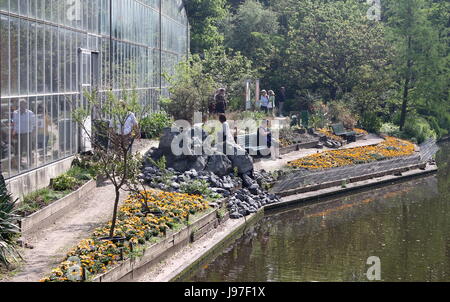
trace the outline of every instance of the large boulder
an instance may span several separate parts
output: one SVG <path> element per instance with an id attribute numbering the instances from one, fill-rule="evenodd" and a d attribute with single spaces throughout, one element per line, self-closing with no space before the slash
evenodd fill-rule
<path id="1" fill-rule="evenodd" d="M 224 150 L 228 158 L 232 163 L 233 168 L 237 168 L 239 174 L 246 174 L 253 171 L 254 168 L 253 163 L 253 158 L 247 153 L 245 149 L 239 145 L 228 142 L 226 143 L 221 143 L 216 145 L 217 150 Z"/>
<path id="2" fill-rule="evenodd" d="M 175 137 L 176 137 L 181 134 L 179 130 L 172 131 L 172 128 L 165 128 L 164 127 L 162 137 L 161 135 L 158 151 L 159 154 L 168 155 L 168 154 L 172 154 L 172 143 Z"/>
<path id="3" fill-rule="evenodd" d="M 238 169 L 238 173 L 242 175 L 242 174 L 246 174 L 254 170 L 253 162 L 253 158 L 250 155 L 246 154 L 247 155 L 243 155 L 229 156 L 228 157 L 232 163 L 233 167 Z"/>
<path id="4" fill-rule="evenodd" d="M 216 152 L 218 153 L 216 153 L 208 157 L 208 163 L 205 170 L 213 173 L 221 177 L 230 174 L 233 170 L 232 163 L 225 154 Z"/>

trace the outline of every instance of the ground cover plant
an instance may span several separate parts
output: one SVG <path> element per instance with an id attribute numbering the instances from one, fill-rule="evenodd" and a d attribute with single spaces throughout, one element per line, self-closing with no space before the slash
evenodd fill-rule
<path id="1" fill-rule="evenodd" d="M 93 171 L 89 168 L 83 168 L 78 166 L 74 166 L 63 174 L 53 179 L 51 184 L 46 188 L 40 189 L 25 196 L 20 204 L 17 208 L 17 214 L 23 217 L 29 216 L 34 213 L 56 201 L 64 197 L 78 189 L 90 180 L 93 179 Z"/>
<path id="2" fill-rule="evenodd" d="M 325 169 L 365 163 L 403 156 L 409 156 L 413 154 L 415 150 L 415 145 L 407 141 L 392 137 L 386 137 L 382 143 L 376 145 L 337 150 L 328 151 L 311 155 L 288 163 L 288 166 L 294 168 L 302 168 L 310 170 Z"/>
<path id="3" fill-rule="evenodd" d="M 60 282 L 81 281 L 85 279 L 90 279 L 94 276 L 105 272 L 120 261 L 133 256 L 140 246 L 164 236 L 169 229 L 176 229 L 185 224 L 189 224 L 189 217 L 205 212 L 209 207 L 208 203 L 202 196 L 149 190 L 136 195 L 130 195 L 120 208 L 117 219 L 115 235 L 123 238 L 124 242 L 116 242 L 101 239 L 108 236 L 111 225 L 111 222 L 95 230 L 91 237 L 82 241 L 68 253 L 66 259 L 57 267 L 53 269 L 50 275 L 40 281 L 46 282 Z M 149 208 L 152 213 L 147 213 Z"/>

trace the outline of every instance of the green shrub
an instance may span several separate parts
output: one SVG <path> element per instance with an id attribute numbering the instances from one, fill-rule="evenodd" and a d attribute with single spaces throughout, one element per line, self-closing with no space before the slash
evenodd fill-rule
<path id="1" fill-rule="evenodd" d="M 16 214 L 15 205 L 15 201 L 13 201 L 11 196 L 3 185 L 1 185 L 0 192 L 0 263 L 8 267 L 12 260 L 17 260 L 20 256 L 15 247 L 15 237 L 20 233 L 20 229 L 17 225 L 18 216 Z"/>
<path id="2" fill-rule="evenodd" d="M 82 168 L 77 166 L 74 166 L 66 173 L 67 175 L 72 177 L 78 180 L 78 181 L 85 182 L 90 180 L 93 179 L 94 173 L 93 168 L 87 169 Z"/>
<path id="3" fill-rule="evenodd" d="M 361 127 L 369 132 L 374 133 L 379 133 L 380 130 L 382 126 L 382 121 L 375 113 L 371 112 L 367 112 L 362 115 L 362 116 L 360 121 Z"/>
<path id="4" fill-rule="evenodd" d="M 167 113 L 163 112 L 154 113 L 142 119 L 140 123 L 141 125 L 141 129 L 142 137 L 145 138 L 150 139 L 159 137 L 162 133 L 163 129 L 171 126 L 172 122 L 171 117 Z"/>
<path id="5" fill-rule="evenodd" d="M 219 194 L 217 194 L 212 191 L 208 182 L 204 180 L 195 180 L 188 182 L 181 185 L 180 190 L 181 193 L 191 194 L 196 195 L 200 195 L 207 199 L 217 199 L 223 197 Z"/>
<path id="6" fill-rule="evenodd" d="M 260 121 L 266 119 L 267 119 L 267 115 L 263 112 L 259 111 L 243 111 L 238 113 L 237 113 L 235 117 L 238 120 L 251 120 Z"/>
<path id="7" fill-rule="evenodd" d="M 420 144 L 421 143 L 430 138 L 437 138 L 437 134 L 431 127 L 427 121 L 423 117 L 412 116 L 406 120 L 404 130 L 403 128 L 402 134 L 403 138 L 413 140 Z"/>
<path id="8" fill-rule="evenodd" d="M 93 155 L 77 155 L 73 161 L 72 162 L 72 168 L 74 167 L 78 167 L 83 169 L 84 170 L 89 170 L 93 175 L 94 171 L 93 172 L 95 164 L 94 160 Z"/>
<path id="9" fill-rule="evenodd" d="M 400 135 L 400 127 L 392 123 L 383 123 L 379 131 L 380 133 L 385 134 L 390 136 L 399 137 Z"/>
<path id="10" fill-rule="evenodd" d="M 74 190 L 80 185 L 81 181 L 78 180 L 74 177 L 66 173 L 53 179 L 51 186 L 55 191 L 61 191 Z"/>

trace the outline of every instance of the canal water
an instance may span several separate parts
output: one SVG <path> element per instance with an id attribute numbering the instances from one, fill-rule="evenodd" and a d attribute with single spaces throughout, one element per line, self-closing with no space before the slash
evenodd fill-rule
<path id="1" fill-rule="evenodd" d="M 438 174 L 411 180 L 327 201 L 269 213 L 244 231 L 242 235 L 201 265 L 199 269 L 184 277 L 181 281 L 219 281 L 230 282 L 263 281 L 368 281 L 367 272 L 370 267 L 367 263 L 369 257 L 379 257 L 380 263 L 381 281 L 450 281 L 450 143 L 441 144 L 441 149 L 437 156 L 438 165 L 440 169 Z"/>

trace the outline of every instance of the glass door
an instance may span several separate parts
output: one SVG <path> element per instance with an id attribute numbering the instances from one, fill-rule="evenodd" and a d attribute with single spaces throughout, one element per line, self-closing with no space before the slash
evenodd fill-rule
<path id="1" fill-rule="evenodd" d="M 91 109 L 85 94 L 85 93 L 89 93 L 96 89 L 98 84 L 98 78 L 99 74 L 98 69 L 99 60 L 98 59 L 99 53 L 94 51 L 83 49 L 79 49 L 80 90 L 80 103 L 77 105 L 92 112 L 93 107 Z M 83 129 L 80 129 L 80 152 L 86 152 L 92 150 L 91 137 L 92 139 L 92 113 L 86 120 L 84 124 Z"/>

